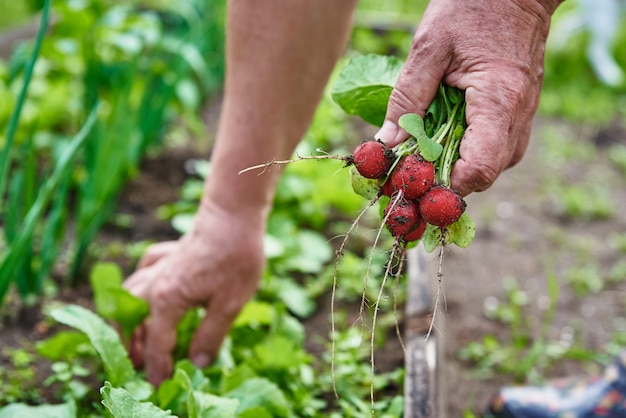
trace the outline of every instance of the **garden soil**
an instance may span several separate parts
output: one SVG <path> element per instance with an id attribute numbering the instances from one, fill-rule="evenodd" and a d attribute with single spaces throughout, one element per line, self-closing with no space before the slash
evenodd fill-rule
<path id="1" fill-rule="evenodd" d="M 531 341 L 539 337 L 543 325 L 548 340 L 603 352 L 612 335 L 617 331 L 625 331 L 626 282 L 609 284 L 589 295 L 576 295 L 566 280 L 568 271 L 594 266 L 604 272 L 617 262 L 620 253 L 610 244 L 611 233 L 626 231 L 626 177 L 607 162 L 606 155 L 612 143 L 626 143 L 626 136 L 620 125 L 601 130 L 537 119 L 534 138 L 522 163 L 503 174 L 491 189 L 467 197 L 468 211 L 476 222 L 476 239 L 468 249 L 449 248 L 445 251 L 443 267 L 443 306 L 440 312 L 442 325 L 435 332 L 445 346 L 445 357 L 440 365 L 445 371 L 444 389 L 450 418 L 462 417 L 465 410 L 481 411 L 492 393 L 502 386 L 515 383 L 512 377 L 477 375 L 471 364 L 460 359 L 459 350 L 473 342 L 481 342 L 486 335 L 492 335 L 506 347 L 512 346 L 510 326 L 488 319 L 485 315 L 486 308 L 500 304 L 509 304 L 504 284 L 516 279 L 517 286 L 529 296 L 523 308 L 524 333 Z M 101 242 L 173 239 L 177 236 L 168 223 L 158 219 L 154 211 L 159 205 L 177 200 L 180 187 L 186 177 L 184 166 L 186 159 L 208 155 L 194 150 L 176 148 L 156 157 L 146 158 L 138 177 L 130 183 L 121 198 L 120 212 L 135 217 L 131 228 L 108 226 L 100 236 Z M 547 190 L 550 176 L 556 176 L 567 184 L 576 184 L 594 173 L 611 184 L 614 215 L 606 220 L 565 216 Z M 32 348 L 34 342 L 50 335 L 51 331 L 36 311 L 20 315 L 9 305 L 0 330 L 0 340 L 4 346 Z M 541 133 L 547 130 L 565 132 L 572 142 L 598 144 L 599 155 L 584 164 L 564 164 L 555 157 L 553 164 Z M 547 377 L 598 373 L 600 366 L 588 363 L 560 361 L 537 371 Z M 377 368 L 382 371 L 393 369 L 403 364 L 403 352 L 392 332 L 385 348 L 377 356 Z M 310 342 L 326 336 L 329 330 L 327 301 L 321 301 L 318 312 L 306 322 Z M 554 318 L 546 322 L 550 306 L 546 283 L 551 274 L 561 282 Z M 85 285 L 75 289 L 62 291 L 58 298 L 90 306 L 90 291 Z M 428 267 L 434 289 L 436 285 L 436 255 L 431 254 Z M 308 347 L 316 354 L 321 354 L 321 347 L 312 343 Z M 46 376 L 49 365 L 41 364 L 40 377 Z M 128 273 L 133 266 L 117 259 Z M 522 362 L 522 356 L 507 358 L 508 362 Z M 0 365 L 6 365 L 7 360 L 0 357 Z"/>

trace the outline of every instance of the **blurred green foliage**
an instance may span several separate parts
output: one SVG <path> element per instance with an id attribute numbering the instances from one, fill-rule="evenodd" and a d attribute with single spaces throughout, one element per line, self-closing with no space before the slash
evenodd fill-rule
<path id="1" fill-rule="evenodd" d="M 541 114 L 553 117 L 598 124 L 605 124 L 613 119 L 626 117 L 626 83 L 616 86 L 611 86 L 602 82 L 594 72 L 588 57 L 588 50 L 590 39 L 590 28 L 585 28 L 574 33 L 561 33 L 566 31 L 561 25 L 577 7 L 577 2 L 564 2 L 554 15 L 551 33 L 546 53 L 544 85 L 539 110 Z M 606 46 L 622 69 L 626 71 L 626 16 L 625 13 L 617 30 L 617 34 L 611 45 Z"/>
<path id="2" fill-rule="evenodd" d="M 7 63 L 0 62 L 0 142 L 6 144 L 2 152 L 7 155 L 3 168 L 10 175 L 9 194 L 2 206 L 7 223 L 4 227 L 6 245 L 21 241 L 25 251 L 9 251 L 19 273 L 3 266 L 0 270 L 2 289 L 12 280 L 19 278 L 21 296 L 25 299 L 36 299 L 43 279 L 53 273 L 58 257 L 69 260 L 69 268 L 60 273 L 71 278 L 77 278 L 89 246 L 99 230 L 115 210 L 117 197 L 127 181 L 137 173 L 142 157 L 149 148 L 160 147 L 171 126 L 176 123 L 178 132 L 184 131 L 196 137 L 205 135 L 198 109 L 221 86 L 224 68 L 223 55 L 225 12 L 225 1 L 205 2 L 198 0 L 117 2 L 105 0 L 73 0 L 52 3 L 53 25 L 43 39 L 38 56 L 32 40 L 17 44 Z M 46 177 L 58 167 L 74 133 L 97 103 L 100 107 L 95 123 L 75 161 L 62 160 L 71 167 L 58 185 L 53 207 L 42 201 L 36 211 L 32 211 Z M 19 235 L 27 221 L 34 227 L 28 239 Z M 34 56 L 37 60 L 32 73 L 28 71 Z M 27 93 L 24 100 L 20 93 L 25 87 Z M 39 214 L 35 225 L 32 216 L 35 212 Z"/>

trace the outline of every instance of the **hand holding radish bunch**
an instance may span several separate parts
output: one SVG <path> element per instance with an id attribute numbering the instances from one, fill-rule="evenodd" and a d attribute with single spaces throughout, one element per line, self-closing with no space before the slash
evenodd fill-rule
<path id="1" fill-rule="evenodd" d="M 416 114 L 405 114 L 399 120 L 400 125 L 411 137 L 392 149 L 379 140 L 363 141 L 346 161 L 355 167 L 351 170 L 353 188 L 355 192 L 369 199 L 385 197 L 384 221 L 391 234 L 400 242 L 407 243 L 420 240 L 427 230 L 427 225 L 431 226 L 430 242 L 427 249 L 439 244 L 445 245 L 451 242 L 463 247 L 468 246 L 474 236 L 474 225 L 467 215 L 461 220 L 467 206 L 461 195 L 450 187 L 451 168 L 458 157 L 462 138 L 466 128 L 464 94 L 457 89 L 442 84 L 423 118 Z M 362 65 L 358 61 L 349 63 L 338 78 L 351 73 L 350 67 Z M 369 56 L 361 58 L 365 61 L 388 60 L 384 57 Z M 358 99 L 362 102 L 367 102 L 367 97 Z M 344 104 L 339 94 L 339 103 Z"/>

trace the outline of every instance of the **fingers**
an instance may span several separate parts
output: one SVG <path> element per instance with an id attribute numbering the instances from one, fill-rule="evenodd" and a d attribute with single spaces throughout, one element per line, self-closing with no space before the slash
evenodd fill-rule
<path id="1" fill-rule="evenodd" d="M 129 349 L 129 356 L 134 366 L 138 369 L 143 368 L 144 364 L 144 350 L 146 330 L 146 326 L 145 321 L 135 329 L 133 334 L 131 338 Z"/>
<path id="2" fill-rule="evenodd" d="M 506 81 L 487 77 L 486 74 L 475 77 L 473 86 L 466 89 L 466 117 L 468 125 L 460 147 L 460 158 L 456 161 L 451 174 L 451 186 L 464 196 L 472 192 L 482 191 L 490 187 L 502 172 L 520 161 L 528 145 L 538 94 L 534 94 L 533 89 L 519 77 L 518 83 L 511 83 L 514 72 L 508 71 Z"/>
<path id="3" fill-rule="evenodd" d="M 196 331 L 190 346 L 189 356 L 194 363 L 199 367 L 206 367 L 215 360 L 223 340 L 228 333 L 235 319 L 243 306 L 254 293 L 243 291 L 236 295 L 213 300 L 207 309 L 206 314 Z"/>
<path id="4" fill-rule="evenodd" d="M 176 344 L 176 327 L 182 315 L 174 312 L 161 309 L 155 309 L 147 328 L 144 351 L 147 380 L 157 387 L 164 380 L 171 376 L 173 368 L 172 353 Z"/>
<path id="5" fill-rule="evenodd" d="M 165 242 L 157 243 L 150 246 L 146 251 L 140 260 L 137 266 L 137 270 L 152 265 L 164 256 L 171 252 L 179 245 L 179 241 L 167 241 Z"/>
<path id="6" fill-rule="evenodd" d="M 135 330 L 131 339 L 129 354 L 135 366 L 139 368 L 145 366 L 148 380 L 156 386 L 172 374 L 172 362 L 171 353 L 176 343 L 176 326 L 184 314 L 187 308 L 186 299 L 179 294 L 178 289 L 171 288 L 170 282 L 161 280 L 163 273 L 159 265 L 153 264 L 136 271 L 125 283 L 126 288 L 136 296 L 143 298 L 150 303 L 150 318 Z"/>

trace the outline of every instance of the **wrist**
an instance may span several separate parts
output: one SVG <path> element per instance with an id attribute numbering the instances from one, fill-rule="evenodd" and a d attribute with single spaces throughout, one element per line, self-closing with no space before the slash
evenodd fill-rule
<path id="1" fill-rule="evenodd" d="M 260 187 L 253 189 L 249 189 L 245 183 L 241 188 L 236 185 L 232 185 L 232 187 L 219 187 L 217 190 L 208 183 L 207 188 L 201 200 L 198 210 L 198 214 L 200 218 L 216 218 L 221 219 L 225 222 L 235 222 L 240 223 L 244 222 L 254 228 L 259 227 L 264 228 L 266 220 L 272 207 L 274 187 L 270 190 Z"/>

